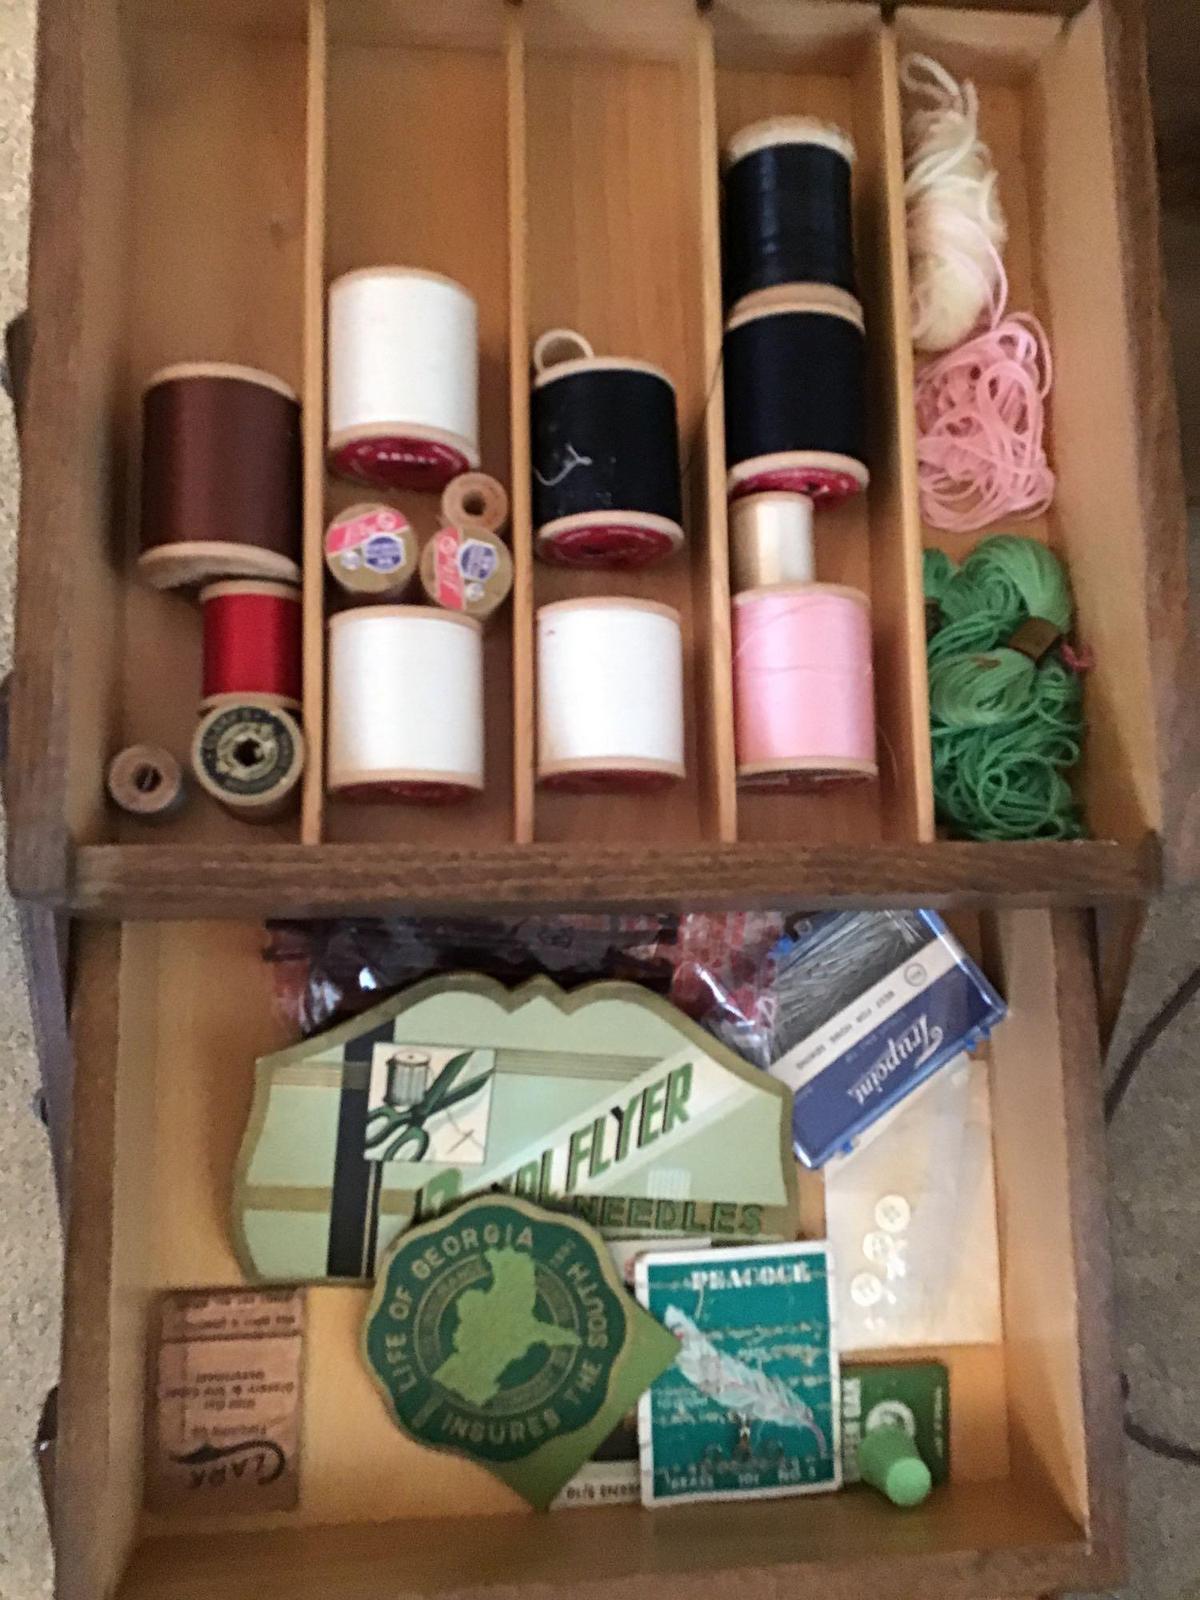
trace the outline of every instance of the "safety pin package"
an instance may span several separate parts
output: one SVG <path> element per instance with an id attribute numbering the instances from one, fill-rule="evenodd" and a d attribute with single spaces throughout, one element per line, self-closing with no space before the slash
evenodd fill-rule
<path id="1" fill-rule="evenodd" d="M 809 1167 L 821 1166 L 930 1075 L 961 1052 L 973 1049 L 1007 1013 L 1003 1000 L 934 912 L 915 911 L 891 913 L 828 913 L 803 919 L 773 949 L 771 1074 L 793 1091 L 793 1142 L 797 1156 Z"/>
<path id="2" fill-rule="evenodd" d="M 802 1243 L 717 1250 L 700 1254 L 676 1251 L 653 1253 L 639 1258 L 635 1267 L 637 1299 L 681 1341 L 677 1361 L 640 1397 L 639 1424 L 643 1504 L 654 1506 L 704 1500 L 778 1497 L 839 1488 L 841 1481 L 840 1424 L 831 1265 L 826 1243 Z"/>

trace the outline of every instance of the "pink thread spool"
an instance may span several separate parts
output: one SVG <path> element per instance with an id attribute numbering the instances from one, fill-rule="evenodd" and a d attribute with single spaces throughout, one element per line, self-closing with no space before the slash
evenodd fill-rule
<path id="1" fill-rule="evenodd" d="M 859 590 L 832 584 L 794 584 L 742 592 L 734 597 L 733 612 L 737 775 L 740 784 L 760 788 L 792 788 L 824 781 L 864 779 L 877 776 L 869 601 Z"/>

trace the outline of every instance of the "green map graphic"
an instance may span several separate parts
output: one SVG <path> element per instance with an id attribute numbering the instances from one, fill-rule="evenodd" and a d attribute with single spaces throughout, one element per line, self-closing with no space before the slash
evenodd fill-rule
<path id="1" fill-rule="evenodd" d="M 581 1343 L 578 1333 L 539 1319 L 535 1313 L 536 1289 L 535 1261 L 528 1255 L 512 1248 L 493 1248 L 484 1253 L 493 1278 L 489 1289 L 467 1289 L 457 1301 L 458 1325 L 454 1335 L 454 1351 L 433 1374 L 434 1379 L 473 1406 L 483 1406 L 499 1394 L 504 1370 L 522 1359 L 534 1345 L 575 1348 Z"/>

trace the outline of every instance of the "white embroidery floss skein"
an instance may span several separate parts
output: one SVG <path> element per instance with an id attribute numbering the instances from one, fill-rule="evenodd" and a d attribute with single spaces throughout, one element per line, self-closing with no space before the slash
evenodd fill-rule
<path id="1" fill-rule="evenodd" d="M 482 630 L 475 618 L 421 606 L 367 606 L 339 613 L 330 620 L 328 788 L 330 792 L 348 799 L 440 803 L 463 800 L 484 787 L 484 748 Z"/>
<path id="2" fill-rule="evenodd" d="M 542 607 L 538 613 L 538 781 L 548 787 L 586 791 L 655 790 L 685 777 L 682 635 L 678 611 L 661 603 L 616 597 L 567 600 Z"/>
<path id="3" fill-rule="evenodd" d="M 458 474 L 479 466 L 478 417 L 478 318 L 476 301 L 462 285 L 440 274 L 408 267 L 375 267 L 349 272 L 332 283 L 329 298 L 329 457 L 332 470 L 345 477 L 387 488 L 439 490 Z"/>
<path id="4" fill-rule="evenodd" d="M 998 177 L 990 152 L 978 135 L 978 93 L 969 79 L 960 85 L 940 63 L 925 55 L 911 54 L 901 64 L 901 84 L 912 102 L 904 126 L 907 228 L 911 275 L 912 342 L 919 351 L 946 351 L 969 336 L 989 309 L 994 309 L 1001 282 L 1001 252 L 1008 233 L 997 190 Z"/>
<path id="5" fill-rule="evenodd" d="M 730 508 L 730 552 L 734 593 L 781 584 L 811 583 L 815 577 L 812 499 L 790 491 L 767 491 L 734 501 Z"/>

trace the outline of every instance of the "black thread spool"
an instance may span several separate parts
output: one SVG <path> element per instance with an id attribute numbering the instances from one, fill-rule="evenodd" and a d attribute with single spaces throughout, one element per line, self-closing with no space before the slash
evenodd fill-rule
<path id="1" fill-rule="evenodd" d="M 535 375 L 532 397 L 533 504 L 538 553 L 544 560 L 569 566 L 635 567 L 666 558 L 684 542 L 675 387 L 664 371 L 645 362 L 585 356 L 550 363 Z"/>
<path id="2" fill-rule="evenodd" d="M 869 476 L 865 460 L 865 381 L 864 338 L 861 314 L 834 310 L 799 297 L 790 304 L 740 309 L 727 322 L 723 348 L 728 491 L 731 498 L 771 490 L 790 490 L 832 504 L 866 488 Z"/>
<path id="3" fill-rule="evenodd" d="M 747 295 L 784 284 L 825 285 L 852 299 L 856 295 L 851 208 L 851 171 L 854 155 L 853 143 L 842 131 L 812 119 L 779 117 L 749 125 L 731 139 L 725 150 L 723 241 L 725 304 L 733 308 Z"/>

